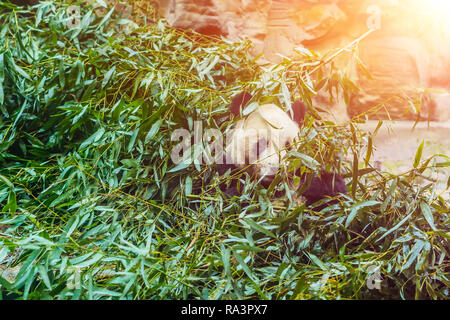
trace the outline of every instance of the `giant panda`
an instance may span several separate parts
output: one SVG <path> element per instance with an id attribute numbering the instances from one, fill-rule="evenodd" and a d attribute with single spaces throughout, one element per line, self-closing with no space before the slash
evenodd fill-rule
<path id="1" fill-rule="evenodd" d="M 218 165 L 219 174 L 224 175 L 229 169 L 233 172 L 248 172 L 253 178 L 258 180 L 263 187 L 267 188 L 272 182 L 277 174 L 284 174 L 280 170 L 282 160 L 299 139 L 300 128 L 303 124 L 307 108 L 303 102 L 299 101 L 294 102 L 289 113 L 284 111 L 275 104 L 263 104 L 241 118 L 242 112 L 253 97 L 249 92 L 242 92 L 233 98 L 229 107 L 230 116 L 234 123 L 234 128 L 227 140 L 224 155 L 223 163 Z M 347 192 L 347 188 L 344 180 L 340 175 L 322 170 L 314 174 L 314 178 L 308 179 L 306 175 L 300 175 L 300 184 L 308 182 L 308 186 L 301 196 L 306 199 L 306 204 L 310 205 L 328 196 L 333 197 Z M 236 178 L 229 183 L 220 187 L 228 196 L 238 196 L 243 187 L 238 185 L 240 180 Z"/>

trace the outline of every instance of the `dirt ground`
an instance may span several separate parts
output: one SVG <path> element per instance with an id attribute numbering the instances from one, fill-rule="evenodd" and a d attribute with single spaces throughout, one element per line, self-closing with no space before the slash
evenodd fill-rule
<path id="1" fill-rule="evenodd" d="M 379 161 L 383 170 L 396 174 L 408 171 L 413 167 L 414 160 L 417 150 L 422 142 L 425 141 L 422 158 L 424 160 L 434 155 L 439 154 L 450 157 L 450 122 L 445 122 L 419 123 L 413 130 L 414 122 L 406 121 L 383 121 L 385 122 L 374 137 L 374 153 L 372 159 L 373 163 Z M 448 181 L 450 174 L 450 168 L 443 168 L 432 174 L 428 172 L 427 176 L 437 180 L 436 189 L 442 194 L 445 199 L 450 199 L 450 190 L 446 190 Z M 378 121 L 369 121 L 368 123 L 359 125 L 360 129 L 370 132 L 374 132 L 378 124 Z M 443 157 L 439 157 L 437 162 L 447 162 L 450 160 Z"/>

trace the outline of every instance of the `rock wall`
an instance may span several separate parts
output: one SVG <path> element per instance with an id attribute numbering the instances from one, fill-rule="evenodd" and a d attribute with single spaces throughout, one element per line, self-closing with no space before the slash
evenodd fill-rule
<path id="1" fill-rule="evenodd" d="M 324 53 L 344 46 L 365 33 L 371 28 L 377 29 L 360 43 L 361 58 L 374 79 L 370 79 L 352 63 L 350 54 L 341 54 L 335 61 L 339 68 L 347 68 L 362 89 L 360 94 L 352 98 L 350 114 L 354 115 L 366 111 L 375 105 L 382 103 L 386 97 L 405 94 L 411 94 L 414 101 L 400 98 L 391 100 L 385 105 L 390 115 L 385 112 L 377 112 L 375 117 L 407 119 L 420 117 L 444 120 L 441 115 L 449 113 L 450 106 L 447 99 L 433 98 L 433 94 L 420 94 L 420 88 L 432 87 L 450 91 L 450 23 L 447 18 L 450 13 L 450 6 L 435 7 L 429 4 L 438 1 L 410 0 L 152 0 L 157 6 L 161 15 L 165 17 L 172 26 L 192 29 L 208 35 L 222 35 L 232 40 L 244 38 L 252 40 L 254 56 L 262 54 L 261 63 L 278 63 L 284 56 L 291 57 L 296 55 L 294 48 L 301 46 Z"/>

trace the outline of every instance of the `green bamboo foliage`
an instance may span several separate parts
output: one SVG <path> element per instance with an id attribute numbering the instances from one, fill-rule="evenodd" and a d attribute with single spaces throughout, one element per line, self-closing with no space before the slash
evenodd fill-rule
<path id="1" fill-rule="evenodd" d="M 282 178 L 266 191 L 242 174 L 247 182 L 241 196 L 229 199 L 218 188 L 219 177 L 213 167 L 199 164 L 175 165 L 170 159 L 172 132 L 178 128 L 192 129 L 194 121 L 201 121 L 204 128 L 228 129 L 230 125 L 225 116 L 230 98 L 244 89 L 255 92 L 255 101 L 273 101 L 287 109 L 294 99 L 301 98 L 311 107 L 311 99 L 316 91 L 358 90 L 341 70 L 335 70 L 317 53 L 307 51 L 296 60 L 286 60 L 270 72 L 262 72 L 248 53 L 249 43 L 231 43 L 169 28 L 162 20 L 138 24 L 121 20 L 113 8 L 103 17 L 97 17 L 92 8 L 82 4 L 80 27 L 67 28 L 67 4 L 51 1 L 25 9 L 0 1 L 0 297 L 4 299 L 298 299 L 350 299 L 387 298 L 449 299 L 449 204 L 435 192 L 434 185 L 420 186 L 415 183 L 417 177 L 437 168 L 449 167 L 449 160 L 442 155 L 422 160 L 422 143 L 413 162 L 414 169 L 397 177 L 371 168 L 372 138 L 353 125 L 338 125 L 309 115 L 301 134 L 304 139 L 291 154 L 291 166 L 310 173 L 322 167 L 346 175 L 350 192 L 336 204 L 320 211 L 300 205 L 293 200 Z M 286 190 L 282 205 L 270 197 L 277 190 Z M 2 273 L 6 268 L 19 270 L 10 283 Z M 379 289 L 367 284 L 375 274 L 382 278 Z"/>

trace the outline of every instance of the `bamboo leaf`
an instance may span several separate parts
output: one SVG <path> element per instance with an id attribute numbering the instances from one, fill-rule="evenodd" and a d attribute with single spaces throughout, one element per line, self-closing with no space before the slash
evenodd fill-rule
<path id="1" fill-rule="evenodd" d="M 413 166 L 416 168 L 420 165 L 420 159 L 421 161 L 424 146 L 424 142 L 423 140 L 419 147 L 416 153 Z"/>
<path id="2" fill-rule="evenodd" d="M 105 75 L 102 82 L 102 88 L 106 88 L 105 87 L 109 82 L 114 75 L 116 70 L 116 66 L 113 66 Z"/>
<path id="3" fill-rule="evenodd" d="M 275 238 L 275 235 L 270 231 L 258 224 L 254 221 L 251 219 L 243 219 L 243 222 L 251 227 L 251 228 L 263 233 L 273 238 Z"/>
<path id="4" fill-rule="evenodd" d="M 380 202 L 376 201 L 366 201 L 366 202 L 355 204 L 351 209 L 351 211 L 346 220 L 345 227 L 348 228 L 351 223 L 354 219 L 359 211 L 364 208 L 369 207 L 371 207 L 380 204 Z"/>
<path id="5" fill-rule="evenodd" d="M 422 202 L 421 201 L 420 206 L 421 210 L 426 220 L 432 229 L 433 231 L 437 231 L 434 220 L 433 215 L 430 208 L 426 203 Z"/>

